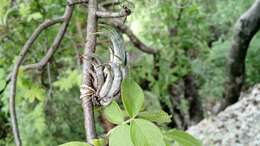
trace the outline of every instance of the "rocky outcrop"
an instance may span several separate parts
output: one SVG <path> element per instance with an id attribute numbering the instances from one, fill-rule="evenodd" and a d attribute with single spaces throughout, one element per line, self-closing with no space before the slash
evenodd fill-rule
<path id="1" fill-rule="evenodd" d="M 187 131 L 195 137 L 201 140 L 204 146 L 260 146 L 260 84 L 253 87 L 248 93 L 244 93 L 244 95 L 241 95 L 240 100 L 236 103 L 228 107 L 222 112 L 216 116 L 205 119 L 198 124 L 194 126 L 189 128 Z"/>

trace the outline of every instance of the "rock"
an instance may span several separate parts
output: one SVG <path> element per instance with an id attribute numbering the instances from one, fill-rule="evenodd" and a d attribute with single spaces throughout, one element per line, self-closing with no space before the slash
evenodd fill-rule
<path id="1" fill-rule="evenodd" d="M 203 120 L 195 126 L 191 127 L 186 131 L 195 137 L 201 140 L 204 146 L 260 146 L 260 84 L 253 87 L 248 93 L 241 94 L 240 100 L 236 103 L 230 106 L 216 116 L 211 117 Z"/>

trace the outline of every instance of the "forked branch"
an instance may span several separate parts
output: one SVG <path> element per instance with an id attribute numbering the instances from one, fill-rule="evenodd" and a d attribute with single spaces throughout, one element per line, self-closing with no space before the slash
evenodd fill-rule
<path id="1" fill-rule="evenodd" d="M 51 20 L 47 20 L 38 26 L 31 36 L 27 41 L 23 47 L 20 53 L 17 58 L 10 76 L 11 77 L 10 86 L 9 105 L 9 113 L 10 111 L 12 129 L 16 146 L 21 146 L 22 142 L 20 137 L 17 119 L 16 114 L 15 106 L 16 86 L 18 71 L 26 56 L 30 47 L 31 47 L 42 31 L 55 24 L 60 23 L 64 21 L 63 28 L 65 28 L 59 31 L 60 36 L 55 38 L 54 45 L 52 46 L 52 50 L 49 54 L 53 53 L 56 47 L 57 48 L 58 47 L 64 34 L 65 33 L 68 22 L 70 19 L 73 7 L 71 6 L 66 6 L 66 8 L 65 12 L 63 16 L 56 19 Z"/>

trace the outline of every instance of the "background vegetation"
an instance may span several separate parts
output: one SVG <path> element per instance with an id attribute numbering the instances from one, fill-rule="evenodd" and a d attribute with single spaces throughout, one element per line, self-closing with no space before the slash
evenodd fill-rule
<path id="1" fill-rule="evenodd" d="M 130 75 L 141 85 L 145 92 L 145 109 L 149 110 L 162 108 L 174 117 L 171 123 L 161 125 L 166 129 L 170 127 L 184 129 L 197 122 L 203 117 L 208 116 L 212 111 L 212 107 L 222 99 L 223 89 L 223 82 L 225 78 L 225 58 L 231 43 L 232 29 L 239 16 L 252 4 L 254 0 L 197 0 L 193 1 L 182 0 L 182 6 L 178 5 L 178 1 L 166 0 L 162 1 L 158 0 L 131 0 L 134 5 L 133 12 L 126 22 L 133 32 L 146 44 L 160 51 L 155 55 L 146 54 L 135 48 L 125 35 L 130 64 Z M 70 141 L 84 141 L 83 119 L 79 96 L 80 70 L 78 53 L 82 53 L 83 49 L 86 21 L 85 23 L 86 12 L 83 6 L 76 8 L 66 36 L 57 52 L 46 69 L 40 72 L 34 71 L 20 72 L 18 80 L 17 99 L 18 122 L 24 146 L 36 146 L 56 145 Z M 19 0 L 16 7 L 10 7 L 10 0 L 0 0 L 0 91 L 5 85 L 5 79 L 10 72 L 13 63 L 21 48 L 40 22 L 46 19 L 55 17 L 63 14 L 65 2 L 61 0 L 46 0 L 42 1 L 26 0 Z M 260 35 L 258 32 L 250 46 L 246 61 L 246 81 L 243 90 L 260 81 Z M 0 96 L 0 145 L 14 145 L 10 126 L 7 99 L 8 93 L 6 89 Z M 36 62 L 44 55 L 56 33 L 59 26 L 56 25 L 42 34 L 32 48 L 29 55 L 24 64 Z M 105 122 L 100 113 L 100 109 L 96 109 L 96 125 L 98 133 L 103 135 Z M 103 44 L 97 47 L 97 53 L 102 59 L 106 56 Z M 204 111 L 203 115 L 192 114 L 193 108 Z M 47 80 L 51 75 L 51 85 Z M 193 106 L 201 104 L 201 109 Z"/>

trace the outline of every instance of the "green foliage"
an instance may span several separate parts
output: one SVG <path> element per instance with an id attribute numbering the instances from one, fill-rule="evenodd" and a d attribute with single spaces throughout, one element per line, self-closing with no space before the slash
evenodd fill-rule
<path id="1" fill-rule="evenodd" d="M 196 139 L 189 134 L 185 132 L 173 129 L 168 131 L 167 131 L 165 135 L 166 139 L 170 141 L 174 141 L 173 140 L 177 143 L 178 146 L 201 146 L 201 143 Z"/>
<path id="2" fill-rule="evenodd" d="M 104 113 L 104 114 L 107 120 L 114 124 L 119 124 L 123 122 L 124 120 L 124 114 L 123 112 L 120 108 L 118 104 L 114 101 L 112 101 L 112 103 L 106 107 L 105 106 Z"/>
<path id="3" fill-rule="evenodd" d="M 140 110 L 136 110 L 135 114 L 140 118 L 135 118 L 135 116 L 128 115 L 130 119 L 123 122 L 120 120 L 123 120 L 122 111 L 114 100 L 109 106 L 105 108 L 104 112 L 108 120 L 115 124 L 119 124 L 115 128 L 111 129 L 109 133 L 109 146 L 119 146 L 123 145 L 130 146 L 166 146 L 164 136 L 159 127 L 151 122 L 156 122 L 160 123 L 169 122 L 171 117 L 163 111 L 158 111 L 150 112 L 148 111 L 140 112 Z M 143 91 L 135 81 L 129 78 L 123 80 L 121 87 L 122 95 L 122 102 L 129 102 L 128 104 L 134 105 L 138 104 L 135 102 L 140 102 L 140 95 L 143 95 Z M 187 137 L 183 131 L 180 137 L 187 141 L 193 140 L 191 143 L 193 143 L 195 139 L 191 136 Z M 171 139 L 170 141 L 176 140 L 175 138 L 181 134 L 177 133 L 174 138 L 170 137 Z M 127 109 L 128 107 L 124 103 L 124 109 L 133 111 L 133 109 Z M 179 144 L 185 144 L 184 142 L 178 140 Z M 131 98 L 131 100 L 124 101 L 124 99 L 128 99 Z M 134 106 L 130 107 L 132 108 L 136 107 Z M 128 124 L 130 121 L 130 127 Z M 187 140 L 183 135 L 186 136 Z M 169 135 L 172 134 L 172 131 Z M 167 142 L 169 141 L 168 137 Z"/>
<path id="4" fill-rule="evenodd" d="M 130 126 L 126 124 L 121 124 L 123 125 L 120 125 L 114 128 L 111 132 L 109 136 L 109 146 L 134 146 L 131 139 L 130 134 Z"/>
<path id="5" fill-rule="evenodd" d="M 104 139 L 93 139 L 92 142 L 93 145 L 96 146 L 105 146 L 105 142 Z"/>
<path id="6" fill-rule="evenodd" d="M 80 80 L 79 71 L 77 70 L 67 70 L 65 74 L 65 75 L 55 82 L 52 84 L 56 87 L 60 87 L 58 88 L 62 91 L 67 91 L 67 92 L 75 86 L 79 86 L 80 82 Z"/>
<path id="7" fill-rule="evenodd" d="M 133 118 L 134 117 L 137 115 L 143 105 L 144 99 L 144 94 L 142 90 L 135 81 L 130 78 L 126 78 L 128 79 L 123 80 L 121 86 L 121 95 L 124 106 L 129 116 Z"/>
<path id="8" fill-rule="evenodd" d="M 170 116 L 165 112 L 161 110 L 159 111 L 151 111 L 141 112 L 139 115 L 139 117 L 150 121 L 156 122 L 160 124 L 161 123 L 167 123 L 171 122 L 171 116 Z"/>
<path id="9" fill-rule="evenodd" d="M 58 146 L 90 146 L 90 145 L 84 142 L 70 142 L 66 143 Z"/>
<path id="10" fill-rule="evenodd" d="M 5 85 L 4 76 L 5 78 L 5 72 L 3 68 L 0 68 L 0 89 L 3 89 Z"/>
<path id="11" fill-rule="evenodd" d="M 225 58 L 231 43 L 232 28 L 239 16 L 251 5 L 254 0 L 199 0 L 193 1 L 181 9 L 171 0 L 160 1 L 156 0 L 143 1 L 133 0 L 134 8 L 133 12 L 126 22 L 142 42 L 160 50 L 157 55 L 148 55 L 137 50 L 131 43 L 126 44 L 130 57 L 130 76 L 145 89 L 144 94 L 139 86 L 131 79 L 124 81 L 122 91 L 122 98 L 123 106 L 114 102 L 104 109 L 105 116 L 112 123 L 117 124 L 116 128 L 110 131 L 108 143 L 112 146 L 119 146 L 128 144 L 132 146 L 140 141 L 135 134 L 138 134 L 146 139 L 151 134 L 145 131 L 147 127 L 161 137 L 158 130 L 153 122 L 163 127 L 163 131 L 170 128 L 165 125 L 172 120 L 170 116 L 160 109 L 166 105 L 170 110 L 174 108 L 171 101 L 173 97 L 168 89 L 172 85 L 176 85 L 186 74 L 193 74 L 204 105 L 212 101 L 217 101 L 222 97 L 225 72 Z M 82 54 L 84 43 L 84 29 L 86 25 L 86 7 L 76 7 L 67 33 L 59 48 L 50 62 L 51 77 L 53 88 L 51 92 L 46 70 L 39 72 L 32 71 L 28 72 L 19 71 L 16 102 L 19 127 L 24 145 L 29 146 L 36 146 L 56 145 L 74 140 L 79 141 L 84 141 L 83 115 L 79 97 L 80 70 L 75 50 Z M 46 19 L 51 19 L 62 15 L 66 4 L 65 0 L 53 0 L 37 1 L 33 0 L 19 1 L 17 7 L 10 8 L 10 1 L 1 0 L 0 13 L 0 91 L 5 85 L 5 79 L 11 70 L 16 56 L 39 23 Z M 260 60 L 259 33 L 252 42 L 248 51 L 246 62 L 246 76 L 245 88 L 259 82 L 260 82 Z M 57 24 L 42 33 L 29 51 L 28 55 L 23 64 L 36 63 L 42 58 L 51 44 L 60 26 Z M 0 145 L 13 146 L 13 139 L 9 123 L 8 102 L 8 89 L 0 95 L 0 128 L 7 127 L 7 132 L 4 137 L 0 137 Z M 165 140 L 166 144 L 176 140 L 179 145 L 187 145 L 187 140 L 193 142 L 195 141 L 184 133 L 174 130 L 165 133 L 170 133 L 169 139 Z M 180 96 L 181 102 L 176 107 L 187 111 L 189 105 L 184 96 Z M 103 58 L 107 58 L 104 47 L 97 45 L 97 54 Z M 103 135 L 103 129 L 98 121 L 96 125 L 99 135 Z M 213 39 L 212 48 L 207 47 L 207 43 Z M 97 122 L 99 109 L 95 111 Z M 190 0 L 177 0 L 177 2 L 184 2 Z M 134 132 L 130 132 L 134 124 Z M 140 125 L 145 128 L 135 128 Z M 135 130 L 140 131 L 142 133 L 135 133 Z M 131 134 L 136 137 L 132 139 Z"/>
<path id="12" fill-rule="evenodd" d="M 165 146 L 165 143 L 163 139 L 163 136 L 160 130 L 157 126 L 150 122 L 146 120 L 140 119 L 135 119 L 131 121 L 131 126 L 130 130 L 131 134 L 131 138 L 135 146 Z"/>

